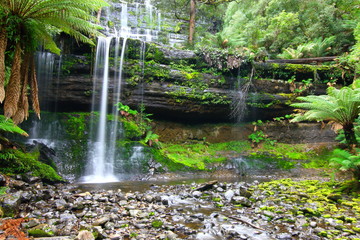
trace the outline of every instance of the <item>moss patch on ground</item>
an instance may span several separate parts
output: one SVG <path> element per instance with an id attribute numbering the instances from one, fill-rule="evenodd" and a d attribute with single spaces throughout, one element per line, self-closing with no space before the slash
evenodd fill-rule
<path id="1" fill-rule="evenodd" d="M 324 150 L 320 151 L 312 150 L 305 144 L 287 144 L 281 143 L 271 144 L 265 143 L 257 148 L 251 148 L 251 145 L 249 141 L 230 141 L 232 142 L 214 143 L 212 144 L 204 142 L 200 142 L 181 144 L 171 144 L 167 143 L 162 145 L 163 147 L 159 150 L 159 154 L 164 158 L 168 159 L 167 163 L 163 161 L 166 165 L 170 162 L 178 164 L 172 170 L 182 170 L 178 168 L 181 165 L 190 169 L 197 170 L 208 170 L 212 163 L 224 162 L 235 157 L 242 156 L 246 158 L 259 160 L 268 163 L 272 163 L 281 169 L 289 169 L 294 167 L 299 164 L 304 167 L 309 168 L 327 168 L 330 154 L 330 150 Z"/>
<path id="2" fill-rule="evenodd" d="M 302 218 L 304 231 L 308 229 L 311 222 L 316 222 L 325 226 L 332 225 L 337 229 L 342 231 L 339 232 L 323 229 L 324 231 L 315 233 L 319 236 L 325 236 L 329 239 L 356 239 L 354 238 L 338 238 L 341 232 L 348 232 L 352 235 L 359 231 L 358 226 L 360 222 L 360 209 L 359 204 L 360 200 L 360 196 L 359 192 L 352 192 L 349 194 L 343 191 L 349 183 L 347 182 L 342 183 L 336 182 L 323 182 L 316 180 L 295 181 L 291 179 L 283 179 L 267 182 L 265 182 L 253 187 L 251 191 L 253 196 L 249 199 L 255 201 L 257 196 L 264 196 L 262 200 L 264 207 L 260 207 L 257 211 L 261 214 L 265 214 L 268 211 L 280 214 L 286 218 L 295 220 Z"/>
<path id="3" fill-rule="evenodd" d="M 168 158 L 173 162 L 179 163 L 192 169 L 203 170 L 207 170 L 207 166 L 212 163 L 219 162 L 223 162 L 227 160 L 227 154 L 234 152 L 240 153 L 247 150 L 251 148 L 249 143 L 245 141 L 233 141 L 231 142 L 210 144 L 208 143 L 181 144 L 163 144 L 163 147 L 160 151 Z"/>

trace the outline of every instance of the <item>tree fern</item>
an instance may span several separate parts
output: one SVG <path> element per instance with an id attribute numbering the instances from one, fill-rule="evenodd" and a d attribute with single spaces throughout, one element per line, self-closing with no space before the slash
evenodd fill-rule
<path id="1" fill-rule="evenodd" d="M 33 54 L 40 45 L 45 49 L 60 55 L 60 51 L 53 39 L 54 33 L 64 32 L 72 36 L 79 41 L 94 45 L 93 37 L 101 34 L 98 30 L 101 28 L 95 23 L 96 19 L 92 14 L 108 4 L 102 0 L 0 0 L 0 67 L 0 103 L 4 98 L 4 112 L 7 117 L 11 117 L 17 125 L 28 117 L 28 109 L 21 106 L 27 105 L 28 86 L 30 88 L 34 111 L 40 116 L 40 111 L 37 93 L 38 93 L 35 70 L 33 64 L 29 64 L 29 55 L 33 58 Z M 5 51 L 11 47 L 6 44 L 16 44 L 17 48 L 21 53 L 21 59 L 17 58 L 13 58 L 12 68 L 9 83 L 4 93 L 4 76 Z M 22 68 L 24 69 L 21 75 L 20 72 Z M 3 39 L 8 39 L 7 43 Z M 26 89 L 26 91 L 21 91 L 21 89 Z"/>
<path id="2" fill-rule="evenodd" d="M 326 120 L 333 121 L 342 125 L 345 135 L 346 140 L 349 145 L 353 144 L 358 145 L 354 131 L 354 123 L 360 113 L 360 89 L 358 86 L 360 80 L 356 80 L 351 87 L 345 87 L 338 89 L 331 87 L 327 89 L 327 95 L 322 95 L 318 96 L 312 95 L 296 98 L 304 102 L 291 104 L 291 106 L 307 110 L 304 114 L 298 113 L 290 122 L 298 122 L 307 120 L 314 121 L 321 121 Z"/>

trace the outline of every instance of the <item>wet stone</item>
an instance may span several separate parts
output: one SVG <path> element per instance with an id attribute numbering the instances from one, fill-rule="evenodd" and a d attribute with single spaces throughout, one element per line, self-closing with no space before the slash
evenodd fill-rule
<path id="1" fill-rule="evenodd" d="M 108 216 L 104 216 L 100 218 L 95 220 L 93 223 L 94 226 L 101 226 L 110 221 L 110 217 Z"/>
<path id="2" fill-rule="evenodd" d="M 227 200 L 227 201 L 231 201 L 234 196 L 235 196 L 235 192 L 234 191 L 230 189 L 231 190 L 226 191 L 224 195 Z"/>
<path id="3" fill-rule="evenodd" d="M 291 234 L 287 233 L 280 233 L 282 234 L 278 234 L 276 237 L 276 239 L 283 240 L 291 240 L 293 239 Z"/>

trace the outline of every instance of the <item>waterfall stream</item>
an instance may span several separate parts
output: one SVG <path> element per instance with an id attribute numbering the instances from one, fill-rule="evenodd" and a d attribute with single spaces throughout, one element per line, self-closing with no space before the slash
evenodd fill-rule
<path id="1" fill-rule="evenodd" d="M 154 6 L 150 0 L 137 0 L 128 2 L 112 3 L 111 7 L 102 10 L 101 23 L 104 29 L 104 36 L 98 38 L 93 74 L 93 82 L 92 95 L 92 113 L 56 113 L 57 107 L 57 99 L 62 97 L 58 88 L 63 87 L 60 78 L 67 77 L 69 65 L 75 63 L 68 60 L 66 55 L 57 56 L 47 52 L 38 52 L 37 57 L 37 75 L 39 86 L 39 97 L 42 104 L 42 121 L 38 120 L 33 116 L 21 125 L 30 135 L 32 139 L 20 140 L 30 144 L 42 143 L 56 152 L 56 156 L 53 160 L 58 165 L 58 170 L 67 180 L 85 182 L 111 182 L 132 179 L 144 170 L 146 159 L 147 150 L 139 145 L 123 146 L 119 143 L 124 135 L 122 124 L 118 121 L 119 113 L 115 104 L 121 101 L 121 90 L 124 83 L 123 66 L 127 60 L 128 39 L 136 39 L 141 41 L 137 49 L 131 49 L 139 52 L 140 78 L 144 77 L 146 42 L 164 42 L 171 45 L 181 41 L 177 39 L 173 40 L 171 34 L 166 29 L 162 32 L 162 22 L 167 22 L 167 15 L 162 13 Z M 140 79 L 138 89 L 140 97 L 138 101 L 139 106 L 143 103 L 144 81 Z M 61 40 L 61 49 L 66 49 L 65 43 Z M 78 58 L 82 61 L 87 58 Z M 143 114 L 141 106 L 140 114 Z"/>
<path id="2" fill-rule="evenodd" d="M 91 127 L 88 156 L 88 164 L 86 168 L 86 175 L 79 180 L 86 183 L 113 182 L 118 181 L 122 178 L 116 169 L 123 168 L 125 163 L 115 143 L 120 139 L 123 131 L 121 124 L 118 120 L 119 114 L 116 105 L 121 99 L 121 89 L 123 78 L 123 67 L 125 60 L 126 45 L 128 37 L 143 40 L 139 50 L 140 54 L 140 64 L 144 65 L 145 47 L 144 41 L 151 41 L 157 39 L 157 30 L 153 29 L 154 14 L 159 19 L 155 26 L 160 29 L 160 15 L 157 11 L 151 4 L 150 0 L 146 0 L 143 5 L 137 3 L 131 6 L 127 3 L 121 3 L 120 20 L 120 24 L 116 24 L 106 32 L 107 37 L 99 37 L 96 54 L 96 59 L 94 71 L 94 81 L 92 110 L 99 113 L 99 119 L 93 116 L 91 126 L 94 126 L 97 120 L 97 127 Z M 134 24 L 139 25 L 139 15 L 130 20 L 129 9 L 133 10 L 137 13 L 142 13 L 141 9 L 146 12 L 144 14 L 148 19 L 148 25 L 134 29 Z M 133 148 L 134 154 L 130 157 L 130 161 L 142 158 L 142 148 L 138 147 Z M 106 11 L 109 16 L 105 19 L 116 22 L 116 12 Z M 109 73 L 112 65 L 114 72 L 113 77 Z M 113 64 L 109 64 L 111 56 L 114 60 Z M 108 113 L 112 113 L 110 121 L 108 118 Z M 101 93 L 98 98 L 98 92 L 101 88 Z M 143 86 L 141 85 L 141 90 L 143 93 Z M 112 91 L 112 97 L 110 97 L 110 91 Z M 113 56 L 110 55 L 114 52 Z"/>

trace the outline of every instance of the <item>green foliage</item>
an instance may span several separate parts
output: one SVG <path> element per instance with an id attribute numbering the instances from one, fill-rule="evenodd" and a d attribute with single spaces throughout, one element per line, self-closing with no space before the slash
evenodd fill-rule
<path id="1" fill-rule="evenodd" d="M 68 113 L 64 115 L 66 115 L 67 119 L 65 127 L 66 127 L 66 131 L 69 136 L 71 140 L 78 141 L 85 140 L 87 136 L 86 134 L 87 126 L 87 122 L 89 115 L 88 113 Z"/>
<path id="2" fill-rule="evenodd" d="M 355 179 L 359 181 L 360 179 L 360 149 L 355 149 L 355 153 L 351 153 L 348 151 L 340 149 L 336 149 L 332 152 L 334 156 L 330 159 L 330 164 L 336 168 L 337 168 L 342 171 L 352 171 Z"/>
<path id="3" fill-rule="evenodd" d="M 265 123 L 262 120 L 258 120 L 252 123 L 254 126 L 254 132 L 249 135 L 248 137 L 251 142 L 252 142 L 253 146 L 254 147 L 256 147 L 260 144 L 258 143 L 264 142 L 273 145 L 276 143 L 276 140 L 273 140 L 269 138 L 268 137 L 262 130 L 256 130 L 257 128 L 257 126 L 261 126 Z"/>
<path id="4" fill-rule="evenodd" d="M 255 64 L 253 65 L 256 71 L 253 78 L 260 79 L 277 79 L 286 81 L 290 81 L 294 83 L 302 83 L 303 80 L 312 79 L 312 83 L 325 83 L 325 84 L 329 82 L 333 83 L 340 80 L 351 83 L 354 79 L 354 75 L 348 68 L 347 70 L 342 68 L 337 64 L 332 63 L 328 65 L 324 64 L 322 65 L 300 64 L 277 64 Z M 245 70 L 240 74 L 243 76 L 247 76 L 250 72 Z"/>
<path id="5" fill-rule="evenodd" d="M 15 125 L 11 119 L 6 119 L 5 116 L 1 115 L 0 116 L 0 131 L 4 133 L 8 132 L 9 133 L 14 133 L 22 135 L 27 137 L 29 135 L 26 132 L 16 125 Z"/>
<path id="6" fill-rule="evenodd" d="M 197 104 L 206 105 L 212 104 L 227 105 L 231 103 L 231 100 L 226 96 L 222 94 L 218 93 L 207 92 L 196 88 L 192 88 L 186 87 L 181 86 L 181 87 L 176 88 L 172 91 L 165 92 L 170 96 L 173 97 L 176 103 L 184 103 L 188 101 L 195 101 Z"/>
<path id="7" fill-rule="evenodd" d="M 162 146 L 162 145 L 159 141 L 159 135 L 156 134 L 151 131 L 147 131 L 146 135 L 143 141 L 144 143 L 150 145 L 148 146 L 153 146 L 159 148 L 163 147 Z"/>
<path id="8" fill-rule="evenodd" d="M 8 187 L 0 187 L 0 196 L 6 194 L 7 190 L 10 188 Z"/>
<path id="9" fill-rule="evenodd" d="M 137 123 L 136 122 L 132 120 L 128 120 L 123 118 L 121 121 L 125 130 L 125 137 L 129 139 L 133 139 L 140 138 L 144 133 Z"/>
<path id="10" fill-rule="evenodd" d="M 10 149 L 1 152 L 0 171 L 5 174 L 22 174 L 31 172 L 35 176 L 39 177 L 46 181 L 61 181 L 63 180 L 56 172 L 53 168 L 46 164 L 39 161 L 38 162 L 39 152 L 28 153 L 24 153 L 18 150 Z"/>
<path id="11" fill-rule="evenodd" d="M 277 55 L 278 58 L 285 59 L 295 59 L 304 57 L 319 57 L 326 56 L 328 51 L 331 50 L 331 44 L 332 46 L 335 40 L 335 39 L 334 35 L 324 39 L 321 37 L 317 38 L 312 41 L 299 45 L 298 45 L 296 49 L 291 48 L 291 47 L 284 49 L 284 50 L 281 54 Z"/>
<path id="12" fill-rule="evenodd" d="M 264 132 L 260 130 L 261 131 L 257 131 L 249 135 L 248 138 L 254 143 L 259 143 L 265 140 L 266 138 L 267 140 L 267 137 Z"/>
<path id="13" fill-rule="evenodd" d="M 139 113 L 137 111 L 130 108 L 129 106 L 125 105 L 124 105 L 120 102 L 116 104 L 117 110 L 123 112 L 127 113 L 131 115 L 135 115 Z"/>
<path id="14" fill-rule="evenodd" d="M 355 120 L 355 123 L 354 130 L 357 141 L 360 142 L 360 120 L 359 118 Z M 346 144 L 346 140 L 344 132 L 344 130 L 342 129 L 337 132 L 338 134 L 336 138 L 336 140 L 343 144 Z"/>
<path id="15" fill-rule="evenodd" d="M 39 43 L 52 52 L 59 54 L 60 50 L 56 45 L 51 36 L 62 31 L 76 38 L 77 40 L 94 45 L 93 40 L 86 36 L 94 36 L 99 35 L 99 26 L 92 22 L 96 22 L 96 18 L 91 15 L 92 11 L 97 10 L 102 7 L 107 6 L 107 3 L 101 0 L 91 1 L 82 1 L 71 2 L 63 0 L 41 1 L 32 1 L 17 0 L 15 1 L 2 1 L 1 8 L 2 12 L 5 13 L 2 17 L 5 21 L 9 39 L 15 42 L 22 41 L 30 51 L 34 51 L 38 47 Z"/>
<path id="16" fill-rule="evenodd" d="M 31 236 L 37 238 L 51 237 L 55 235 L 54 234 L 49 228 L 49 231 L 47 231 L 40 229 L 31 229 L 27 230 L 27 231 L 30 237 Z"/>
<path id="17" fill-rule="evenodd" d="M 344 130 L 350 132 L 346 136 L 346 140 L 349 145 L 354 144 L 354 139 L 356 141 L 353 128 L 353 124 L 358 117 L 360 112 L 360 88 L 356 87 L 357 83 L 356 81 L 352 87 L 344 87 L 340 89 L 329 87 L 327 90 L 328 95 L 323 95 L 317 96 L 311 95 L 303 97 L 296 98 L 305 102 L 290 104 L 294 107 L 301 108 L 308 110 L 303 114 L 297 114 L 294 119 L 290 120 L 293 122 L 297 122 L 307 120 L 314 120 L 318 121 L 327 120 L 333 121 L 343 126 Z M 354 136 L 349 136 L 351 134 Z"/>
<path id="18" fill-rule="evenodd" d="M 291 114 L 285 114 L 287 115 L 273 118 L 274 121 L 282 121 L 292 119 L 294 116 Z"/>
<path id="19" fill-rule="evenodd" d="M 269 57 L 275 56 L 283 52 L 282 57 L 291 57 L 320 56 L 341 54 L 344 50 L 344 46 L 350 46 L 355 43 L 352 34 L 357 22 L 356 14 L 353 14 L 358 4 L 356 0 L 344 1 L 339 1 L 335 4 L 331 1 L 326 1 L 308 0 L 304 1 L 290 0 L 257 0 L 255 1 L 234 1 L 229 4 L 224 19 L 224 26 L 220 34 L 222 39 L 227 39 L 227 46 L 240 49 L 245 48 L 255 52 L 262 48 Z"/>

